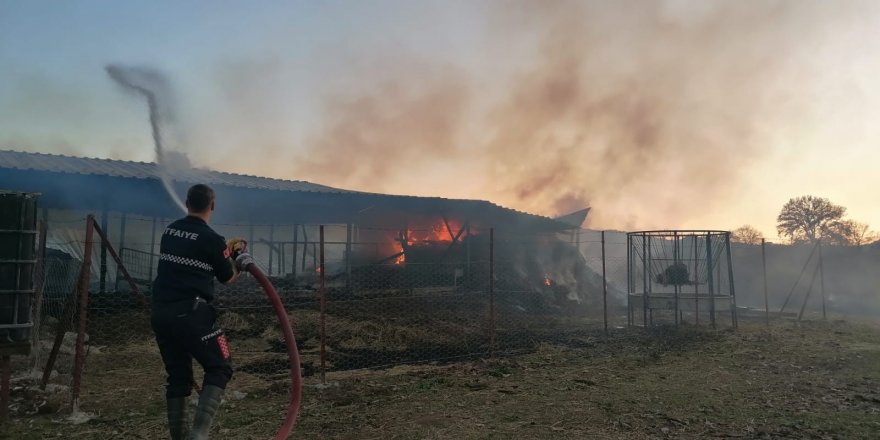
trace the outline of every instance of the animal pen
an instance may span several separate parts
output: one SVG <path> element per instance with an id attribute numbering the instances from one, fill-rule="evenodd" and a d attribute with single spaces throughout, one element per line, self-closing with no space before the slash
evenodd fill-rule
<path id="1" fill-rule="evenodd" d="M 669 230 L 632 232 L 627 235 L 628 286 L 627 303 L 629 326 L 641 321 L 642 326 L 648 327 L 658 321 L 673 322 L 677 325 L 686 320 L 698 325 L 702 317 L 715 327 L 718 314 L 725 311 L 729 314 L 732 326 L 737 327 L 737 317 L 733 267 L 730 246 L 730 233 L 726 231 Z"/>
<path id="2" fill-rule="evenodd" d="M 422 362 L 438 362 L 533 350 L 541 344 L 586 337 L 601 331 L 603 278 L 592 270 L 569 237 L 555 233 L 515 233 L 506 228 L 474 228 L 450 219 L 440 225 L 399 229 L 362 228 L 345 225 L 281 225 L 254 227 L 254 257 L 269 275 L 285 305 L 299 343 L 304 376 L 323 382 L 336 372 Z M 160 390 L 164 376 L 149 326 L 151 283 L 158 260 L 158 240 L 128 237 L 121 244 L 122 216 L 112 214 L 103 222 L 112 225 L 108 231 L 94 218 L 54 222 L 54 228 L 68 231 L 63 234 L 49 233 L 45 261 L 41 334 L 42 355 L 32 361 L 41 372 L 41 388 L 69 387 L 75 405 L 82 396 L 97 392 L 88 384 L 103 383 L 110 377 L 125 377 L 129 388 Z M 228 335 L 236 369 L 234 388 L 245 393 L 283 391 L 288 367 L 281 333 L 256 279 L 246 275 L 230 286 L 217 285 L 216 303 L 220 323 Z M 253 226 L 218 224 L 215 229 L 229 237 Z M 126 215 L 125 228 L 130 231 L 154 221 Z"/>
<path id="3" fill-rule="evenodd" d="M 719 317 L 737 318 L 728 233 L 719 231 L 679 231 L 624 233 L 580 230 L 583 212 L 570 223 L 515 211 L 482 201 L 366 194 L 299 182 L 194 170 L 174 183 L 180 193 L 192 182 L 208 182 L 218 193 L 218 209 L 211 225 L 223 236 L 248 239 L 254 257 L 280 293 L 297 338 L 307 381 L 318 383 L 344 377 L 351 371 L 412 363 L 434 363 L 536 350 L 544 344 L 590 345 L 605 332 L 629 324 L 719 323 Z M 149 324 L 151 289 L 164 227 L 179 216 L 148 164 L 0 151 L 0 187 L 42 193 L 36 219 L 41 223 L 34 290 L 41 293 L 33 331 L 34 349 L 26 362 L 13 358 L 12 369 L 22 384 L 35 372 L 47 391 L 72 394 L 76 382 L 86 410 L 95 399 L 115 399 L 114 387 L 142 393 L 161 393 L 164 374 Z M 236 370 L 233 391 L 283 399 L 288 370 L 281 332 L 255 279 L 245 276 L 233 285 L 216 288 L 220 324 L 228 332 Z M 760 247 L 734 245 L 740 298 L 750 305 L 764 304 L 760 282 Z M 832 276 L 858 264 L 838 264 L 842 250 L 826 249 L 828 306 L 843 303 L 844 278 Z M 789 292 L 803 260 L 799 259 L 793 274 L 778 268 L 771 272 L 769 292 Z M 768 247 L 771 264 L 787 262 L 787 248 Z M 15 407 L 14 413 L 35 413 L 52 409 Z M 91 240 L 86 218 L 93 216 Z M 53 368 L 45 368 L 53 351 Z"/>
<path id="4" fill-rule="evenodd" d="M 249 241 L 251 253 L 275 285 L 285 305 L 300 346 L 304 375 L 321 380 L 337 372 L 417 362 L 438 362 L 531 350 L 543 343 L 585 336 L 601 329 L 603 292 L 617 305 L 623 297 L 625 260 L 609 258 L 609 277 L 619 281 L 603 283 L 599 255 L 587 256 L 583 249 L 599 251 L 599 236 L 579 232 L 586 210 L 568 217 L 565 221 L 518 212 L 483 201 L 359 193 L 303 182 L 278 180 L 193 169 L 175 176 L 174 188 L 181 193 L 192 183 L 209 183 L 218 193 L 218 207 L 210 225 L 227 238 L 242 237 Z M 47 373 L 39 378 L 43 388 L 82 386 L 84 396 L 119 380 L 119 386 L 160 390 L 164 377 L 149 322 L 151 289 L 164 227 L 180 215 L 156 178 L 155 164 L 0 151 L 0 186 L 42 193 L 37 218 L 46 230 L 41 253 L 42 305 L 35 352 L 28 362 L 33 370 Z M 228 334 L 236 368 L 235 387 L 245 393 L 276 390 L 288 371 L 280 331 L 255 279 L 245 276 L 231 286 L 217 286 L 216 303 L 220 324 Z"/>

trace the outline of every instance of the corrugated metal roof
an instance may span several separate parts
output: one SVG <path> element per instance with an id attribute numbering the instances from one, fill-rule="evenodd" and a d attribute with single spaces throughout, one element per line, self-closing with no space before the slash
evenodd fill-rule
<path id="1" fill-rule="evenodd" d="M 331 194 L 352 194 L 451 203 L 494 210 L 560 225 L 564 224 L 550 218 L 503 207 L 487 201 L 383 194 L 346 190 L 303 181 L 286 180 L 247 175 L 235 174 L 195 168 L 172 172 L 172 180 L 185 183 L 202 183 L 254 189 Z M 5 150 L 0 150 L 0 169 L 11 169 L 86 175 L 93 175 L 140 179 L 159 179 L 159 169 L 155 163 L 79 157 L 42 153 L 36 153 Z"/>
<path id="2" fill-rule="evenodd" d="M 153 163 L 93 158 L 88 158 L 49 154 L 0 150 L 0 168 L 54 172 L 75 174 L 96 175 L 143 179 L 159 179 L 159 168 Z M 355 193 L 355 192 L 307 182 L 276 179 L 246 175 L 235 174 L 195 168 L 169 173 L 172 180 L 189 183 L 201 183 L 259 189 L 306 192 L 331 193 Z"/>

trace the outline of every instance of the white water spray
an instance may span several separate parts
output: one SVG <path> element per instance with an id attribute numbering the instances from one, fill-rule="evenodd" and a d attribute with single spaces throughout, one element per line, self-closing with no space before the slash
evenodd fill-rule
<path id="1" fill-rule="evenodd" d="M 161 126 L 158 95 L 158 88 L 168 83 L 162 74 L 150 69 L 126 67 L 115 65 L 109 65 L 105 68 L 109 76 L 120 85 L 144 96 L 147 100 L 149 111 L 149 116 L 155 148 L 157 168 L 160 179 L 169 196 L 185 214 L 187 209 L 172 187 L 170 177 L 167 171 Z"/>

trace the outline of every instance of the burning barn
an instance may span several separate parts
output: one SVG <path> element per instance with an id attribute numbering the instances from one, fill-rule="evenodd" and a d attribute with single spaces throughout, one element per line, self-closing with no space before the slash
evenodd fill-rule
<path id="1" fill-rule="evenodd" d="M 452 287 L 465 289 L 488 279 L 490 239 L 494 247 L 497 288 L 560 301 L 569 300 L 583 303 L 599 294 L 599 281 L 568 237 L 584 221 L 586 210 L 564 218 L 552 219 L 504 208 L 486 201 L 387 195 L 346 190 L 300 181 L 290 181 L 188 168 L 174 172 L 172 185 L 181 195 L 192 182 L 208 183 L 219 194 L 214 225 L 225 236 L 242 236 L 250 241 L 252 253 L 270 275 L 285 285 L 307 287 L 313 283 L 320 266 L 319 242 L 324 244 L 325 268 L 329 287 L 340 294 L 391 286 L 410 288 Z M 77 239 L 86 213 L 94 213 L 133 276 L 147 285 L 157 263 L 158 241 L 165 223 L 181 214 L 162 186 L 156 164 L 0 150 L 0 188 L 41 193 L 41 217 L 49 226 L 49 245 L 76 258 L 81 250 Z M 94 265 L 99 292 L 114 291 L 122 287 L 102 251 L 99 264 Z M 318 225 L 325 225 L 323 240 Z"/>

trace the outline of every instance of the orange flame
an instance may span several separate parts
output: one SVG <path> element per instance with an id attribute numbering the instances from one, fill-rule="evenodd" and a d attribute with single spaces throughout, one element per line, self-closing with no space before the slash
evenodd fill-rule
<path id="1" fill-rule="evenodd" d="M 442 218 L 433 222 L 429 227 L 412 229 L 407 229 L 404 234 L 403 231 L 393 239 L 394 243 L 394 249 L 401 253 L 394 260 L 394 264 L 398 265 L 406 263 L 406 258 L 404 252 L 403 242 L 405 242 L 407 247 L 428 245 L 434 243 L 451 243 L 458 235 L 458 240 L 462 240 L 469 235 L 469 231 L 462 231 L 462 225 L 458 221 L 452 220 L 446 221 Z"/>
<path id="2" fill-rule="evenodd" d="M 545 275 L 544 281 L 544 285 L 549 287 L 552 286 L 552 280 L 548 277 L 550 276 Z"/>
<path id="3" fill-rule="evenodd" d="M 438 219 L 428 227 L 416 229 L 407 229 L 407 242 L 409 246 L 420 244 L 425 244 L 435 242 L 452 242 L 460 232 L 459 240 L 463 238 L 467 235 L 467 231 L 461 231 L 462 227 L 460 223 L 454 220 L 449 220 L 447 228 L 447 222 L 442 219 Z"/>

